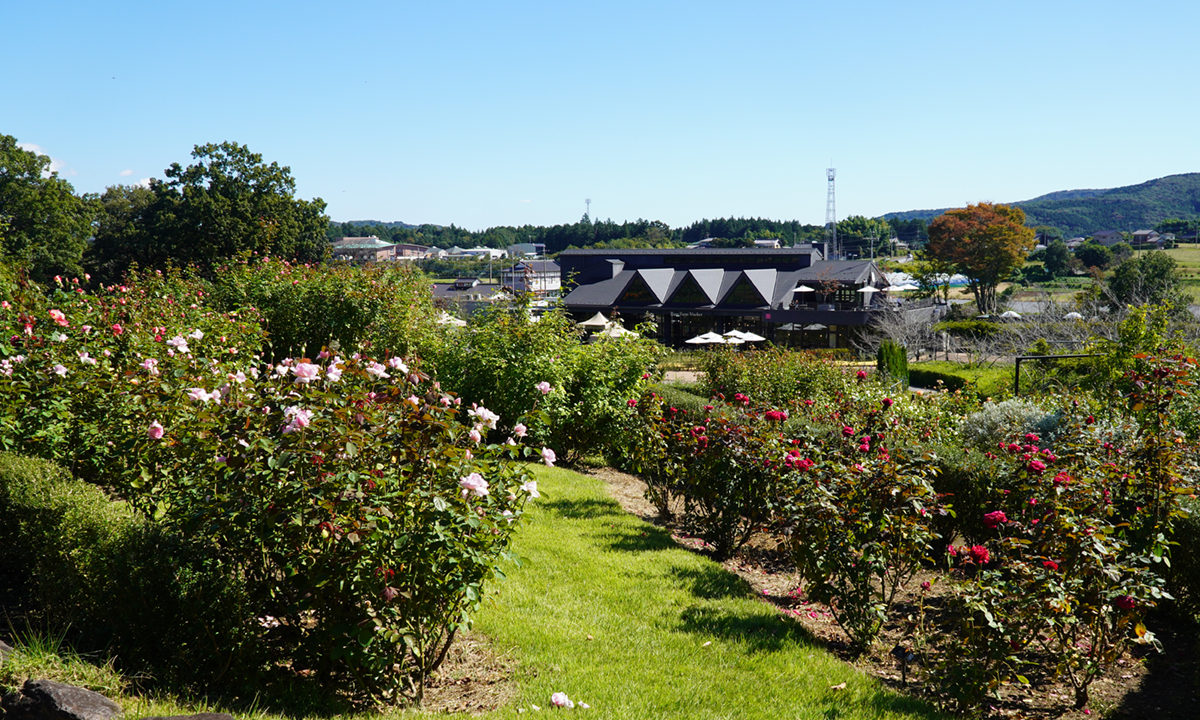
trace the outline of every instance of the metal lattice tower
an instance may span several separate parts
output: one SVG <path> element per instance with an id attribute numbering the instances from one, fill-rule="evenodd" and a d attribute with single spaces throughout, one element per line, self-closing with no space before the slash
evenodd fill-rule
<path id="1" fill-rule="evenodd" d="M 592 199 L 589 198 L 585 199 L 586 209 L 586 213 L 590 220 L 590 206 L 591 200 Z"/>
<path id="2" fill-rule="evenodd" d="M 827 168 L 827 174 L 828 184 L 825 229 L 825 239 L 827 246 L 828 259 L 840 259 L 841 254 L 837 238 L 835 196 L 835 186 L 836 168 Z"/>

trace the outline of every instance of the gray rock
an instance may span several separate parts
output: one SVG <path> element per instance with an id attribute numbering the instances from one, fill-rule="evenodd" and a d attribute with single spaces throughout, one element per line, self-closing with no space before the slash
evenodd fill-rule
<path id="1" fill-rule="evenodd" d="M 122 713 L 122 707 L 100 694 L 89 690 L 49 680 L 30 680 L 25 682 L 20 694 L 5 696 L 2 704 L 7 713 L 4 720 L 110 720 Z"/>
<path id="2" fill-rule="evenodd" d="M 235 720 L 232 715 L 225 713 L 197 713 L 199 714 L 170 716 L 147 716 L 141 720 Z"/>
<path id="3" fill-rule="evenodd" d="M 4 642 L 0 640 L 0 661 L 6 660 L 14 651 L 14 648 L 8 645 Z"/>

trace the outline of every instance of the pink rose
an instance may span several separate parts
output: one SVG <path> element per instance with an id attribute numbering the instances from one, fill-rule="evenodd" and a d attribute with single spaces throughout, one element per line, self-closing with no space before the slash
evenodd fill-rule
<path id="1" fill-rule="evenodd" d="M 466 476 L 461 478 L 459 483 L 463 490 L 464 497 L 471 493 L 478 498 L 489 495 L 489 486 L 486 480 L 478 472 L 474 472 Z"/>
<path id="2" fill-rule="evenodd" d="M 550 394 L 552 387 L 547 381 L 543 381 L 538 383 L 535 387 L 543 395 Z"/>
<path id="3" fill-rule="evenodd" d="M 158 421 L 154 421 L 148 428 L 147 433 L 150 439 L 157 440 L 161 439 L 164 435 L 164 428 Z"/>
<path id="4" fill-rule="evenodd" d="M 984 522 L 986 526 L 993 529 L 1009 521 L 1003 511 L 994 511 L 984 515 Z"/>
<path id="5" fill-rule="evenodd" d="M 551 449 L 543 447 L 541 453 L 543 461 L 547 466 L 554 466 L 557 458 L 555 452 Z"/>

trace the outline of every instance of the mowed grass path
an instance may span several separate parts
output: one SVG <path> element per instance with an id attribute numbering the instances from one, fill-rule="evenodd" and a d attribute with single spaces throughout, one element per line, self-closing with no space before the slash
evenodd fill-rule
<path id="1" fill-rule="evenodd" d="M 814 645 L 797 625 L 779 616 L 770 605 L 755 598 L 747 584 L 715 563 L 675 546 L 666 532 L 625 513 L 594 478 L 559 469 L 541 469 L 538 484 L 543 493 L 518 535 L 516 550 L 530 561 L 508 571 L 509 579 L 495 584 L 477 621 L 476 630 L 492 639 L 497 651 L 509 653 L 519 661 L 517 699 L 486 717 L 528 717 L 534 704 L 550 712 L 550 695 L 558 690 L 592 707 L 573 710 L 591 717 L 645 719 L 658 718 L 938 718 L 927 705 L 889 691 Z M 844 691 L 830 688 L 845 682 Z"/>

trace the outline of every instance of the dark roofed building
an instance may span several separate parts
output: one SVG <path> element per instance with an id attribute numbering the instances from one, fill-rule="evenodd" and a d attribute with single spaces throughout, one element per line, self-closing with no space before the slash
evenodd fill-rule
<path id="1" fill-rule="evenodd" d="M 860 291 L 864 288 L 880 288 L 887 285 L 883 275 L 872 261 L 824 261 L 818 248 L 805 247 L 778 249 L 567 250 L 558 255 L 564 281 L 578 284 L 563 300 L 568 311 L 582 316 L 604 311 L 658 322 L 660 342 L 677 347 L 690 337 L 710 331 L 750 330 L 782 344 L 828 347 L 849 347 L 851 335 L 870 322 L 870 314 L 883 306 L 876 290 Z"/>
<path id="2" fill-rule="evenodd" d="M 388 261 L 396 259 L 396 245 L 382 240 L 375 235 L 363 237 L 347 237 L 334 242 L 332 248 L 333 258 L 357 262 Z"/>

